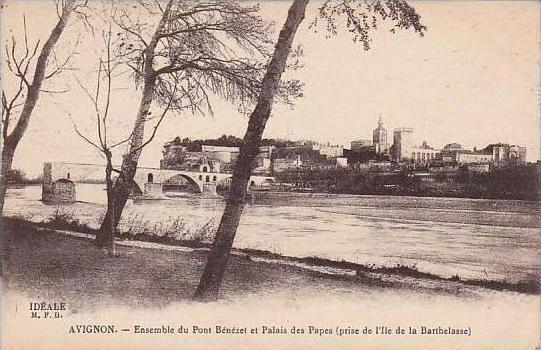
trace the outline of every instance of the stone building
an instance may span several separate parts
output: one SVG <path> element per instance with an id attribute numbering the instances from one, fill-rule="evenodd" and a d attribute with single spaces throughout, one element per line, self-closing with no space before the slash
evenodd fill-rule
<path id="1" fill-rule="evenodd" d="M 437 160 L 441 159 L 441 151 L 433 148 L 427 145 L 425 140 L 420 146 L 415 143 L 413 135 L 413 128 L 399 128 L 394 130 L 392 152 L 392 159 L 396 162 L 410 162 L 416 164 L 427 164 L 435 162 Z"/>
<path id="2" fill-rule="evenodd" d="M 328 143 L 326 144 L 321 144 L 317 143 L 312 145 L 312 150 L 320 152 L 319 153 L 319 154 L 328 158 L 333 158 L 342 157 L 343 155 L 344 146 L 342 145 L 332 145 Z"/>
<path id="3" fill-rule="evenodd" d="M 302 167 L 303 166 L 303 162 L 300 154 L 293 158 L 278 158 L 274 159 L 273 164 L 273 169 L 275 173 L 278 173 L 293 169 L 297 169 Z"/>
<path id="4" fill-rule="evenodd" d="M 411 147 L 408 151 L 410 155 L 410 158 L 414 164 L 427 164 L 432 163 L 441 158 L 441 151 L 433 148 L 427 145 L 426 141 L 424 141 L 421 146 L 417 147 Z"/>
<path id="5" fill-rule="evenodd" d="M 260 146 L 258 155 L 256 157 L 253 172 L 255 174 L 264 175 L 268 175 L 272 173 L 272 165 L 273 165 L 272 161 L 275 156 L 276 147 L 271 145 L 266 146 Z"/>
<path id="6" fill-rule="evenodd" d="M 453 164 L 457 165 L 472 164 L 488 164 L 492 162 L 493 158 L 492 153 L 483 150 L 479 151 L 474 148 L 473 151 L 462 148 L 461 144 L 455 143 L 451 143 L 444 146 L 442 150 L 442 162 L 445 164 Z M 487 167 L 479 167 L 479 169 L 484 169 Z"/>
<path id="7" fill-rule="evenodd" d="M 375 129 L 373 131 L 372 145 L 374 146 L 376 154 L 388 153 L 388 149 L 387 130 L 383 127 L 383 123 L 380 115 L 378 122 L 378 127 Z"/>
<path id="8" fill-rule="evenodd" d="M 482 151 L 492 154 L 493 158 L 493 161 L 496 166 L 509 165 L 521 165 L 526 163 L 526 148 L 517 145 L 513 145 L 501 143 L 487 145 L 488 146 Z"/>
<path id="9" fill-rule="evenodd" d="M 208 158 L 217 160 L 223 163 L 233 163 L 237 160 L 239 153 L 239 147 L 218 146 L 202 145 L 202 151 Z"/>
<path id="10" fill-rule="evenodd" d="M 351 141 L 351 150 L 355 152 L 360 152 L 370 147 L 372 147 L 372 143 L 371 140 L 365 139 L 358 139 L 360 140 L 355 140 Z"/>
<path id="11" fill-rule="evenodd" d="M 441 153 L 442 161 L 445 164 L 455 163 L 456 161 L 456 154 L 462 152 L 469 152 L 463 148 L 460 144 L 456 143 L 450 143 L 445 145 L 442 149 Z"/>
<path id="12" fill-rule="evenodd" d="M 413 128 L 398 128 L 394 130 L 393 137 L 393 151 L 392 158 L 397 162 L 401 162 L 411 158 L 411 150 L 414 146 L 413 133 Z"/>
<path id="13" fill-rule="evenodd" d="M 200 150 L 194 151 L 188 151 L 189 147 L 182 144 L 179 137 L 174 140 L 163 145 L 163 157 L 160 162 L 160 168 L 190 171 L 215 172 L 222 172 L 227 173 L 232 172 L 233 167 L 237 160 L 240 151 L 240 147 L 207 145 L 201 145 Z M 261 146 L 255 162 L 255 168 L 254 173 L 261 174 L 270 174 L 272 163 L 271 158 L 276 147 L 272 146 Z"/>
<path id="14" fill-rule="evenodd" d="M 493 155 L 489 153 L 477 152 L 456 152 L 455 155 L 455 162 L 460 165 L 465 164 L 487 164 L 493 162 Z"/>

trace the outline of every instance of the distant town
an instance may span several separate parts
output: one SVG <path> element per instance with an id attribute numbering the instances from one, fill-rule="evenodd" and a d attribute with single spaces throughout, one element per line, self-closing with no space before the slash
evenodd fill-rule
<path id="1" fill-rule="evenodd" d="M 263 139 L 253 170 L 253 174 L 276 177 L 276 181 L 263 188 L 253 188 L 254 191 L 280 190 L 285 191 L 363 194 L 407 194 L 411 195 L 530 199 L 538 193 L 539 164 L 527 164 L 526 159 L 526 148 L 515 144 L 500 143 L 490 144 L 481 149 L 467 150 L 457 143 L 448 143 L 441 149 L 432 148 L 425 142 L 416 144 L 414 128 L 397 128 L 393 130 L 392 145 L 383 121 L 380 117 L 370 139 L 360 139 L 351 141 L 350 147 L 306 140 L 298 141 L 279 139 Z M 177 137 L 163 146 L 163 157 L 160 162 L 160 169 L 222 173 L 231 172 L 239 154 L 242 139 L 232 136 L 224 135 L 218 139 L 195 140 Z M 220 184 L 227 189 L 228 183 Z"/>

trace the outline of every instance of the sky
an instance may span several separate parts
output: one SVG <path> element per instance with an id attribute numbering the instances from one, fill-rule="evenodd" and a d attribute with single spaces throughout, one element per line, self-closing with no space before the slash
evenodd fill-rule
<path id="1" fill-rule="evenodd" d="M 382 28 L 372 34 L 373 41 L 371 50 L 365 52 L 345 31 L 327 40 L 322 32 L 315 33 L 309 26 L 315 15 L 320 2 L 312 1 L 295 39 L 295 45 L 301 45 L 304 51 L 303 69 L 285 73 L 286 77 L 299 79 L 304 82 L 304 97 L 296 101 L 294 107 L 275 104 L 263 137 L 313 140 L 343 145 L 348 148 L 351 140 L 369 139 L 380 115 L 392 141 L 392 129 L 402 127 L 412 127 L 419 145 L 425 139 L 430 146 L 441 148 L 447 143 L 456 142 L 467 148 L 482 148 L 490 143 L 503 142 L 526 146 L 529 161 L 539 160 L 539 72 L 540 4 L 536 1 L 412 1 L 428 30 L 423 38 L 411 31 L 400 31 L 393 34 Z M 70 91 L 62 94 L 44 94 L 40 97 L 29 127 L 17 150 L 13 167 L 22 169 L 30 175 L 39 175 L 44 161 L 66 161 L 101 164 L 102 160 L 74 131 L 73 124 L 91 138 L 95 132 L 91 105 L 76 82 L 75 77 L 91 85 L 95 70 L 96 57 L 100 49 L 88 31 L 83 30 L 73 63 L 78 70 L 69 71 L 47 83 L 47 88 Z M 175 137 L 208 138 L 228 134 L 243 137 L 247 124 L 247 117 L 238 113 L 237 108 L 227 102 L 215 100 L 213 116 L 169 115 L 160 128 L 154 141 L 142 153 L 140 166 L 158 167 L 163 144 Z M 3 42 L 12 36 L 20 37 L 24 12 L 31 42 L 47 36 L 56 18 L 54 3 L 47 1 L 7 0 L 4 5 L 1 21 Z M 114 92 L 111 134 L 118 139 L 128 135 L 141 95 L 130 82 L 120 82 Z M 288 1 L 262 2 L 262 18 L 275 21 L 278 29 L 283 24 L 289 5 Z M 59 57 L 74 45 L 78 24 L 72 24 L 62 36 L 58 51 Z M 2 85 L 9 92 L 11 87 L 4 64 Z"/>

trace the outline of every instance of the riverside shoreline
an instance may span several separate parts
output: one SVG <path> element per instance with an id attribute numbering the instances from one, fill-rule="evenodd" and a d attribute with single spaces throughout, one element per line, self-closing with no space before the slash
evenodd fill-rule
<path id="1" fill-rule="evenodd" d="M 52 349 L 81 347 L 81 339 L 68 333 L 73 325 L 110 325 L 119 328 L 176 326 L 263 328 L 261 326 L 305 329 L 374 328 L 384 325 L 391 329 L 414 327 L 436 328 L 441 327 L 468 328 L 468 336 L 439 335 L 325 336 L 310 334 L 247 335 L 197 334 L 168 335 L 153 334 L 142 337 L 131 332 L 121 332 L 107 335 L 107 344 L 122 344 L 132 349 L 150 349 L 158 342 L 165 349 L 177 349 L 180 343 L 184 348 L 203 349 L 220 342 L 228 344 L 225 348 L 294 349 L 300 344 L 313 349 L 358 349 L 360 344 L 373 348 L 416 349 L 420 341 L 432 348 L 486 350 L 535 347 L 539 338 L 539 295 L 467 285 L 459 281 L 408 276 L 404 274 L 376 272 L 370 275 L 340 274 L 319 271 L 309 267 L 237 252 L 231 256 L 222 285 L 219 300 L 205 303 L 193 302 L 191 298 L 203 269 L 207 253 L 206 249 L 175 246 L 137 241 L 119 241 L 117 255 L 112 257 L 94 247 L 90 235 L 74 232 L 59 232 L 8 219 L 2 237 L 2 269 L 4 346 L 24 343 L 23 348 Z M 30 302 L 65 302 L 66 310 L 62 319 L 34 320 L 27 309 Z M 85 348 L 102 349 L 105 340 L 95 334 L 85 335 Z M 20 330 L 32 329 L 21 338 Z"/>
<path id="2" fill-rule="evenodd" d="M 195 288 L 209 248 L 209 243 L 194 241 L 166 241 L 150 237 L 144 240 L 118 240 L 117 246 L 118 256 L 110 257 L 92 245 L 92 232 L 61 231 L 16 218 L 5 218 L 5 234 L 3 238 L 3 274 L 8 288 L 14 285 L 25 286 L 24 290 L 37 291 L 46 286 L 63 286 L 54 290 L 70 290 L 76 286 L 70 284 L 84 277 L 99 285 L 105 282 L 103 276 L 93 275 L 92 270 L 111 269 L 137 275 L 143 285 L 161 278 L 166 282 L 160 288 L 165 295 L 155 296 L 159 298 L 180 292 L 177 283 L 182 280 L 182 298 L 189 299 Z M 273 279 L 272 284 L 286 286 L 290 280 L 310 278 L 317 283 L 323 281 L 353 290 L 368 288 L 417 291 L 422 293 L 465 294 L 474 294 L 484 290 L 502 291 L 536 295 L 541 292 L 538 281 L 528 281 L 512 283 L 506 281 L 462 279 L 458 276 L 445 277 L 419 271 L 415 267 L 399 265 L 392 267 L 369 266 L 343 261 L 336 261 L 315 257 L 292 257 L 255 249 L 233 249 L 229 265 L 228 281 L 224 283 L 222 297 L 228 298 L 251 289 L 251 285 L 269 283 L 269 278 Z M 113 295 L 122 295 L 126 291 L 114 289 L 102 297 L 109 298 Z M 33 275 L 45 284 L 38 287 L 31 283 Z M 30 269 L 29 273 L 23 273 L 24 267 L 35 266 L 37 270 Z M 151 271 L 137 271 L 146 264 Z M 76 271 L 83 272 L 82 276 L 74 276 Z M 67 276 L 75 277 L 73 281 L 63 278 Z M 77 257 L 81 257 L 86 264 L 82 265 Z M 61 274 L 45 273 L 59 270 Z M 175 270 L 182 271 L 177 277 Z M 167 269 L 160 270 L 166 263 Z"/>

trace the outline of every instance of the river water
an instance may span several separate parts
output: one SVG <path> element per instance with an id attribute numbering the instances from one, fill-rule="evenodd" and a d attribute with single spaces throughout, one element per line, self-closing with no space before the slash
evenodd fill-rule
<path id="1" fill-rule="evenodd" d="M 302 257 L 313 256 L 379 266 L 393 266 L 400 264 L 415 266 L 421 271 L 433 273 L 446 277 L 457 275 L 463 278 L 502 280 L 513 282 L 538 280 L 540 266 L 539 256 L 540 240 L 540 202 L 522 201 L 376 196 L 268 193 L 262 193 L 245 208 L 235 241 L 235 247 L 261 249 L 290 256 Z M 181 218 L 189 227 L 196 229 L 211 221 L 218 223 L 225 204 L 223 199 L 210 199 L 186 194 L 186 196 L 154 201 L 129 200 L 125 209 L 121 226 L 140 225 L 151 227 Z M 31 186 L 8 190 L 4 215 L 19 216 L 38 222 L 48 219 L 57 210 L 70 213 L 85 223 L 97 228 L 105 210 L 106 196 L 104 185 L 77 184 L 77 203 L 58 206 L 46 205 L 41 202 L 41 186 Z"/>

